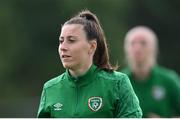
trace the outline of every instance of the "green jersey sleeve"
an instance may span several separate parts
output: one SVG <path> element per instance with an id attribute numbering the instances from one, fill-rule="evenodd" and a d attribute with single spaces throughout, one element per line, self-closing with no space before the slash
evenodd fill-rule
<path id="1" fill-rule="evenodd" d="M 180 79 L 178 75 L 173 75 L 175 76 L 171 76 L 171 81 L 170 79 L 168 86 L 169 84 L 170 91 L 171 103 L 173 106 L 174 107 L 174 111 L 175 111 L 173 115 L 176 116 L 180 116 L 180 92 L 179 94 L 180 90 Z M 177 92 L 179 93 L 176 93 Z"/>
<path id="2" fill-rule="evenodd" d="M 50 110 L 49 110 L 47 106 L 46 108 L 46 92 L 44 88 L 41 95 L 40 105 L 39 106 L 38 113 L 37 117 L 40 118 L 49 118 L 50 116 Z"/>
<path id="3" fill-rule="evenodd" d="M 121 79 L 117 84 L 117 89 L 118 93 L 117 94 L 119 98 L 116 111 L 116 117 L 118 117 L 125 118 L 123 117 L 129 118 L 127 117 L 131 118 L 133 117 L 137 118 L 141 118 L 142 116 L 142 111 L 139 105 L 139 101 L 135 93 L 128 77 L 124 74 L 122 77 L 122 81 Z"/>

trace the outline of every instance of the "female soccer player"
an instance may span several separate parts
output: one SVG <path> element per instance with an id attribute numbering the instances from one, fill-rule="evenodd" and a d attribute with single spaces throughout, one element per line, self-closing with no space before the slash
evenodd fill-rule
<path id="1" fill-rule="evenodd" d="M 109 61 L 109 57 L 108 50 L 105 37 L 103 31 L 101 27 L 98 18 L 94 14 L 87 10 L 83 11 L 76 16 L 65 22 L 61 29 L 61 33 L 59 39 L 59 53 L 63 66 L 67 69 L 64 73 L 57 77 L 45 83 L 42 94 L 38 113 L 38 117 L 66 117 L 70 118 L 74 117 L 78 118 L 79 117 L 89 118 L 90 117 L 99 118 L 128 117 L 141 117 L 142 113 L 137 96 L 135 94 L 128 78 L 125 74 L 114 71 L 114 69 L 111 65 Z"/>

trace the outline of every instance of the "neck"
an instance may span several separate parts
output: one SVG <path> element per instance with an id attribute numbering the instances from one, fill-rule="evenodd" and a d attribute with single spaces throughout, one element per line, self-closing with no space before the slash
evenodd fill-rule
<path id="1" fill-rule="evenodd" d="M 136 66 L 132 67 L 133 75 L 134 75 L 136 79 L 140 80 L 144 80 L 148 79 L 149 75 L 150 77 L 152 66 L 144 65 L 138 65 L 140 66 Z"/>
<path id="2" fill-rule="evenodd" d="M 75 69 L 69 69 L 70 74 L 74 77 L 82 76 L 84 74 L 88 71 L 92 64 L 93 63 L 89 63 L 89 64 L 84 65 Z"/>

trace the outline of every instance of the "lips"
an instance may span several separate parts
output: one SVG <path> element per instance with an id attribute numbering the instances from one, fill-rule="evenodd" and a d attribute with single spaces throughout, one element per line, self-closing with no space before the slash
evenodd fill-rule
<path id="1" fill-rule="evenodd" d="M 62 55 L 62 58 L 71 57 L 70 55 Z"/>
<path id="2" fill-rule="evenodd" d="M 67 55 L 63 55 L 60 57 L 64 58 L 68 58 L 72 56 Z"/>
<path id="3" fill-rule="evenodd" d="M 71 56 L 69 55 L 63 55 L 65 54 L 61 55 L 62 62 L 63 61 L 70 61 Z"/>

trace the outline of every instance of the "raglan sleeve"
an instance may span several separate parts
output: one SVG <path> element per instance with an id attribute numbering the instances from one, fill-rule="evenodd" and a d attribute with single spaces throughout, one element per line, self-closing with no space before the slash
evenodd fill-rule
<path id="1" fill-rule="evenodd" d="M 41 95 L 41 97 L 39 107 L 37 117 L 40 118 L 50 118 L 50 111 L 48 107 L 46 105 L 46 90 L 44 87 Z"/>
<path id="2" fill-rule="evenodd" d="M 170 90 L 171 103 L 173 106 L 173 108 L 175 112 L 174 111 L 174 116 L 180 116 L 180 78 L 178 74 L 173 74 L 175 75 L 171 75 L 171 77 L 168 83 Z"/>
<path id="3" fill-rule="evenodd" d="M 126 74 L 123 74 L 120 76 L 121 80 L 118 80 L 116 85 L 117 89 L 116 88 L 117 97 L 116 110 L 115 117 L 117 118 L 121 117 L 119 118 L 133 118 L 131 117 L 137 118 L 141 118 L 142 116 L 142 111 L 139 104 L 139 101 L 135 93 L 128 77 Z"/>

